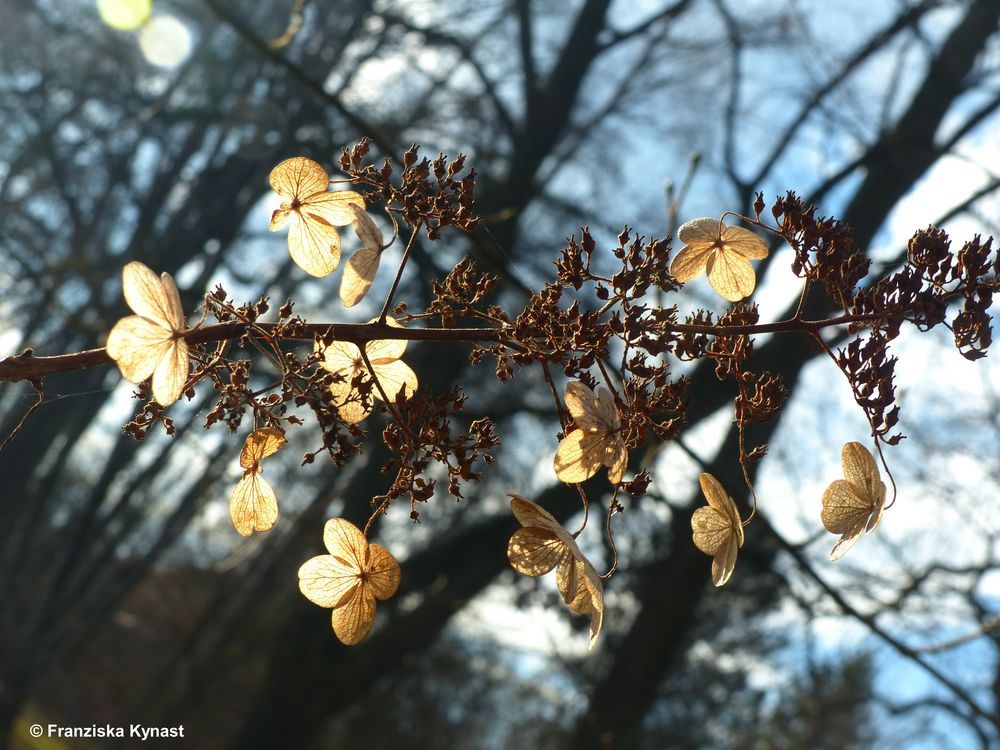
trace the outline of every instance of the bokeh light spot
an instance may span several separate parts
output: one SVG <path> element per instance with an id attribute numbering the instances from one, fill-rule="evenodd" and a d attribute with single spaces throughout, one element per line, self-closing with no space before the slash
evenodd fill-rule
<path id="1" fill-rule="evenodd" d="M 153 18 L 146 23 L 139 33 L 139 46 L 146 59 L 154 65 L 161 67 L 175 67 L 187 59 L 191 52 L 193 42 L 191 33 L 187 26 L 174 16 L 165 15 Z"/>
<path id="2" fill-rule="evenodd" d="M 152 10 L 152 0 L 97 0 L 97 8 L 103 22 L 112 28 L 123 31 L 132 31 L 143 25 L 150 17 Z"/>

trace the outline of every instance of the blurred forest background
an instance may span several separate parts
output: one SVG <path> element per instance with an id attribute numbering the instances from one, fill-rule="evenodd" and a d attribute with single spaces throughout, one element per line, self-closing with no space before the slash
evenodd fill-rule
<path id="1" fill-rule="evenodd" d="M 816 348 L 791 337 L 760 340 L 754 362 L 783 373 L 793 393 L 782 419 L 753 435 L 772 444 L 757 474 L 761 509 L 728 587 L 712 589 L 708 561 L 690 542 L 698 465 L 679 445 L 655 446 L 643 457 L 655 470 L 649 497 L 629 503 L 618 527 L 622 563 L 608 587 L 604 634 L 595 653 L 586 653 L 585 618 L 569 618 L 550 582 L 518 578 L 506 565 L 506 542 L 515 527 L 504 495 L 518 489 L 569 521 L 580 502 L 550 471 L 557 421 L 536 372 L 502 388 L 488 366 L 471 368 L 464 349 L 411 344 L 407 361 L 436 392 L 460 382 L 471 396 L 467 417 L 491 415 L 505 438 L 496 463 L 460 504 L 437 497 L 415 527 L 399 508 L 375 528 L 403 563 L 401 595 L 379 608 L 375 632 L 358 648 L 343 648 L 330 631 L 329 614 L 298 594 L 296 569 L 320 550 L 323 520 L 338 514 L 363 523 L 371 496 L 384 488 L 375 420 L 369 452 L 342 470 L 320 461 L 300 469 L 297 454 L 317 447 L 307 428 L 267 468 L 283 509 L 277 528 L 246 541 L 230 527 L 227 507 L 243 436 L 202 430 L 212 393 L 172 407 L 178 434 L 137 442 L 119 431 L 135 404 L 115 368 L 94 368 L 47 380 L 45 403 L 0 455 L 0 742 L 19 748 L 96 747 L 83 741 L 31 740 L 29 723 L 185 725 L 185 746 L 201 748 L 983 748 L 1000 746 L 1000 453 L 1000 372 L 992 361 L 964 362 L 945 336 L 903 336 L 898 344 L 905 441 L 887 454 L 901 492 L 879 530 L 834 567 L 819 519 L 821 489 L 839 474 L 840 445 L 868 435 L 845 381 Z M 886 270 L 900 264 L 910 232 L 934 222 L 964 238 L 995 231 L 1000 217 L 1000 3 L 995 0 L 641 0 L 314 0 L 260 3 L 249 0 L 154 0 L 152 20 L 133 33 L 112 29 L 86 0 L 0 0 L 0 356 L 31 346 L 41 355 L 100 346 L 123 307 L 119 270 L 134 258 L 176 277 L 191 322 L 202 292 L 220 281 L 237 300 L 293 298 L 309 320 L 368 320 L 387 279 L 359 309 L 343 311 L 333 278 L 312 281 L 290 263 L 283 235 L 268 235 L 268 171 L 283 158 L 305 154 L 333 170 L 342 146 L 371 135 L 380 154 L 420 143 L 426 155 L 466 153 L 477 170 L 482 229 L 419 246 L 398 297 L 418 310 L 439 278 L 465 253 L 503 277 L 502 301 L 511 309 L 547 279 L 565 238 L 588 224 L 605 246 L 624 224 L 661 236 L 692 217 L 748 210 L 756 190 L 770 201 L 790 188 L 855 227 L 855 240 Z M 687 449 L 732 489 L 738 488 L 729 393 L 706 367 L 693 367 Z M 761 265 L 757 295 L 764 317 L 780 315 L 798 294 L 779 249 Z M 0 387 L 0 434 L 7 436 L 35 397 L 29 386 Z M 677 298 L 683 305 L 721 308 L 702 281 Z M 597 535 L 587 532 L 583 551 L 608 562 Z M 398 244 L 382 263 L 395 267 Z"/>

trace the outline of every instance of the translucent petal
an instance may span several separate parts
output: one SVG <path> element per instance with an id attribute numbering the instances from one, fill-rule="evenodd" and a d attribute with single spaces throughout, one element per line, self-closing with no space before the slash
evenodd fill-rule
<path id="1" fill-rule="evenodd" d="M 696 278 L 704 271 L 709 259 L 713 252 L 713 246 L 706 244 L 693 244 L 682 248 L 672 262 L 669 270 L 670 274 L 679 282 L 686 283 Z"/>
<path id="2" fill-rule="evenodd" d="M 832 533 L 843 534 L 859 526 L 863 529 L 872 513 L 873 507 L 869 499 L 860 494 L 859 488 L 853 483 L 843 480 L 834 480 L 823 493 L 821 519 L 825 528 Z"/>
<path id="3" fill-rule="evenodd" d="M 272 189 L 280 195 L 291 200 L 301 200 L 306 197 L 328 189 L 329 183 L 329 177 L 327 173 L 319 164 L 312 160 L 304 157 L 293 157 L 282 162 L 273 168 L 269 176 L 269 183 Z"/>
<path id="4" fill-rule="evenodd" d="M 316 349 L 322 351 L 323 358 L 321 364 L 325 369 L 331 372 L 345 374 L 348 378 L 355 368 L 355 362 L 360 359 L 360 349 L 354 343 L 345 341 L 335 341 L 325 347 L 317 344 Z"/>
<path id="5" fill-rule="evenodd" d="M 553 531 L 533 526 L 518 529 L 512 536 L 508 545 L 508 559 L 513 568 L 524 575 L 539 576 L 548 573 L 561 563 L 572 558 L 572 553 L 564 542 L 558 538 Z"/>
<path id="6" fill-rule="evenodd" d="M 884 490 L 876 462 L 871 453 L 862 444 L 855 442 L 848 442 L 842 448 L 842 467 L 846 481 L 856 485 L 868 498 L 870 507 L 874 507 L 880 484 Z"/>
<path id="7" fill-rule="evenodd" d="M 606 458 L 605 463 L 608 467 L 608 479 L 612 484 L 616 484 L 620 482 L 627 467 L 628 455 L 623 441 L 617 437 L 613 437 L 605 442 Z"/>
<path id="8" fill-rule="evenodd" d="M 345 266 L 340 287 L 340 297 L 345 307 L 352 307 L 360 302 L 368 292 L 379 267 L 381 252 L 370 248 L 364 247 L 353 254 Z"/>
<path id="9" fill-rule="evenodd" d="M 150 269 L 140 262 L 134 261 L 127 264 L 123 270 L 123 294 L 130 308 L 138 315 L 158 324 L 164 328 L 173 331 L 183 330 L 184 322 L 178 294 L 171 278 L 166 273 L 159 277 Z"/>
<path id="10" fill-rule="evenodd" d="M 374 364 L 385 363 L 401 358 L 409 342 L 404 339 L 383 339 L 369 342 L 366 345 L 366 352 L 370 360 Z M 386 324 L 392 327 L 400 328 L 404 327 L 400 323 L 390 316 L 386 316 Z"/>
<path id="11" fill-rule="evenodd" d="M 343 603 L 332 611 L 332 621 L 333 629 L 338 638 L 346 645 L 355 645 L 364 639 L 369 633 L 375 619 L 375 597 L 368 586 L 358 586 Z"/>
<path id="12" fill-rule="evenodd" d="M 179 399 L 184 389 L 189 371 L 188 347 L 186 342 L 182 339 L 174 339 L 167 346 L 152 376 L 152 390 L 154 398 L 160 405 L 167 406 Z"/>
<path id="13" fill-rule="evenodd" d="M 242 468 L 248 469 L 259 463 L 262 459 L 274 454 L 283 447 L 287 441 L 282 430 L 275 428 L 264 428 L 253 431 L 249 434 L 241 451 L 240 464 Z"/>
<path id="14" fill-rule="evenodd" d="M 556 577 L 557 587 L 565 603 L 569 605 L 577 595 L 580 587 L 580 577 L 582 573 L 577 565 L 581 562 L 571 554 L 561 560 L 556 570 Z"/>
<path id="15" fill-rule="evenodd" d="M 327 521 L 324 528 L 324 544 L 332 556 L 343 560 L 345 564 L 351 567 L 358 572 L 362 571 L 367 557 L 367 551 L 369 544 L 362 532 L 353 524 L 343 518 L 334 518 Z"/>
<path id="16" fill-rule="evenodd" d="M 733 535 L 733 527 L 731 522 L 724 514 L 713 508 L 704 506 L 695 510 L 692 516 L 691 521 L 694 545 L 705 554 L 714 555 Z"/>
<path id="17" fill-rule="evenodd" d="M 268 230 L 271 232 L 279 231 L 286 226 L 292 213 L 291 210 L 283 205 L 281 208 L 275 210 L 272 214 L 269 224 Z"/>
<path id="18" fill-rule="evenodd" d="M 582 429 L 588 431 L 598 430 L 604 426 L 600 420 L 600 410 L 598 399 L 590 388 L 578 381 L 573 380 L 568 382 L 565 393 L 565 399 L 566 405 L 576 424 Z"/>
<path id="19" fill-rule="evenodd" d="M 354 207 L 364 209 L 365 205 L 362 196 L 356 192 L 347 190 L 331 192 L 319 192 L 308 196 L 301 200 L 301 212 L 306 216 L 314 218 L 333 226 L 343 226 L 352 223 L 355 219 Z"/>
<path id="20" fill-rule="evenodd" d="M 396 360 L 386 364 L 373 364 L 373 370 L 387 397 L 395 401 L 401 389 L 405 386 L 404 398 L 409 398 L 415 393 L 418 387 L 418 381 L 416 375 L 410 367 L 400 360 Z M 381 399 L 383 394 L 376 388 L 371 392 L 374 397 Z"/>
<path id="21" fill-rule="evenodd" d="M 355 588 L 362 586 L 358 571 L 344 565 L 343 562 L 329 555 L 319 555 L 305 562 L 298 570 L 300 592 L 308 599 L 321 607 L 338 607 Z"/>
<path id="22" fill-rule="evenodd" d="M 577 429 L 570 432 L 559 444 L 553 463 L 557 478 L 566 483 L 581 483 L 592 477 L 604 464 L 604 449 L 605 435 L 588 433 L 583 430 Z"/>
<path id="23" fill-rule="evenodd" d="M 365 249 L 375 251 L 380 253 L 383 248 L 383 236 L 381 231 L 377 224 L 372 220 L 368 213 L 353 203 L 351 207 L 354 215 L 353 227 L 355 232 Z"/>
<path id="24" fill-rule="evenodd" d="M 594 568 L 586 559 L 576 560 L 576 567 L 578 586 L 575 594 L 568 603 L 571 610 L 584 614 L 591 614 L 589 648 L 594 649 L 602 627 L 604 606 L 603 595 L 603 586 L 599 576 Z"/>
<path id="25" fill-rule="evenodd" d="M 722 240 L 727 251 L 738 253 L 745 258 L 759 260 L 767 257 L 769 251 L 765 242 L 752 231 L 743 227 L 733 226 L 726 226 L 722 233 Z"/>
<path id="26" fill-rule="evenodd" d="M 865 522 L 860 522 L 855 526 L 848 528 L 842 535 L 831 551 L 830 556 L 831 561 L 837 561 L 847 553 L 854 545 L 861 536 L 865 528 Z"/>
<path id="27" fill-rule="evenodd" d="M 601 388 L 598 395 L 597 404 L 597 409 L 600 422 L 606 430 L 611 431 L 619 429 L 621 425 L 619 414 L 614 400 L 614 396 L 606 388 Z"/>
<path id="28" fill-rule="evenodd" d="M 278 517 L 278 504 L 272 488 L 257 472 L 251 472 L 238 483 L 232 493 L 230 503 L 231 520 L 236 530 L 243 536 L 250 536 L 253 531 L 266 532 L 274 526 Z"/>
<path id="29" fill-rule="evenodd" d="M 370 544 L 369 549 L 369 561 L 366 569 L 367 577 L 367 584 L 376 598 L 380 600 L 387 600 L 395 594 L 399 586 L 401 574 L 399 565 L 391 553 L 383 547 L 377 544 Z"/>
<path id="30" fill-rule="evenodd" d="M 734 526 L 740 525 L 740 516 L 735 503 L 718 480 L 709 473 L 701 473 L 699 480 L 703 493 L 710 507 L 715 509 Z"/>
<path id="31" fill-rule="evenodd" d="M 336 269 L 340 259 L 340 238 L 336 229 L 327 223 L 311 216 L 294 214 L 289 225 L 288 242 L 290 254 L 295 263 L 306 272 L 316 277 L 324 277 Z"/>
<path id="32" fill-rule="evenodd" d="M 720 220 L 712 218 L 698 218 L 685 223 L 678 229 L 678 239 L 686 245 L 697 244 L 707 244 L 712 245 L 719 239 L 720 227 Z"/>
<path id="33" fill-rule="evenodd" d="M 709 260 L 707 266 L 708 279 L 713 288 L 725 299 L 732 302 L 739 301 L 749 296 L 755 289 L 755 272 L 747 259 L 737 253 L 729 252 L 723 250 L 715 253 Z"/>
<path id="34" fill-rule="evenodd" d="M 132 383 L 140 383 L 152 375 L 172 344 L 174 332 L 145 318 L 134 315 L 120 319 L 109 334 L 106 344 L 106 350 L 109 357 L 116 361 L 123 376 Z"/>
<path id="35" fill-rule="evenodd" d="M 731 533 L 714 555 L 712 566 L 712 577 L 714 585 L 717 587 L 724 585 L 730 578 L 734 570 L 737 557 L 737 552 L 738 544 L 735 536 Z"/>
<path id="36" fill-rule="evenodd" d="M 373 407 L 370 400 L 367 404 L 363 402 L 359 393 L 351 387 L 350 378 L 346 382 L 330 383 L 330 389 L 333 404 L 337 407 L 341 419 L 348 424 L 356 424 L 365 419 L 371 412 Z"/>
<path id="37" fill-rule="evenodd" d="M 545 509 L 533 502 L 517 495 L 512 494 L 510 506 L 515 517 L 524 527 L 533 526 L 549 530 L 554 532 L 565 531 L 562 525 L 549 513 Z"/>

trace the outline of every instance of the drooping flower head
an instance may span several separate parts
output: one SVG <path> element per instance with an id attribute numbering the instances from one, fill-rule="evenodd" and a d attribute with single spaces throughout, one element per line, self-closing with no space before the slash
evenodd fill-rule
<path id="1" fill-rule="evenodd" d="M 300 590 L 305 597 L 319 606 L 332 608 L 332 626 L 337 637 L 346 645 L 355 645 L 366 637 L 374 622 L 377 600 L 387 600 L 396 593 L 400 580 L 400 568 L 392 554 L 379 544 L 370 544 L 358 528 L 345 519 L 335 518 L 327 521 L 324 531 L 324 543 L 330 554 L 317 556 L 304 563 L 298 571 Z"/>
<path id="2" fill-rule="evenodd" d="M 329 175 L 318 163 L 304 157 L 295 157 L 279 163 L 270 173 L 269 182 L 273 190 L 283 198 L 281 206 L 273 212 L 268 231 L 278 231 L 287 224 L 289 228 L 288 245 L 292 259 L 306 272 L 317 277 L 326 276 L 337 268 L 341 253 L 341 243 L 339 234 L 335 227 L 349 224 L 355 220 L 354 205 L 364 210 L 365 204 L 361 195 L 350 190 L 329 192 Z"/>
<path id="3" fill-rule="evenodd" d="M 591 477 L 603 466 L 608 467 L 608 480 L 615 484 L 621 481 L 627 464 L 627 452 L 621 434 L 621 422 L 612 394 L 602 387 L 596 397 L 592 390 L 578 381 L 570 381 L 565 392 L 565 401 L 577 427 L 568 433 L 560 443 L 554 459 L 554 470 L 560 480 L 567 483 L 577 483 L 585 481 Z"/>
<path id="4" fill-rule="evenodd" d="M 287 442 L 283 432 L 277 428 L 265 428 L 252 431 L 247 438 L 240 456 L 240 464 L 244 471 L 243 477 L 233 490 L 230 501 L 231 520 L 236 530 L 243 536 L 249 536 L 255 531 L 268 531 L 275 525 L 278 515 L 278 507 L 276 497 L 269 483 L 260 476 L 262 472 L 260 465 L 261 461 L 281 449 Z"/>
<path id="5" fill-rule="evenodd" d="M 514 533 L 508 544 L 508 558 L 513 568 L 524 575 L 541 576 L 556 569 L 557 586 L 565 603 L 575 612 L 591 615 L 590 648 L 594 647 L 599 636 L 603 620 L 603 586 L 599 575 L 580 550 L 573 536 L 550 514 L 534 502 L 512 494 L 511 510 L 523 527 Z"/>
<path id="6" fill-rule="evenodd" d="M 140 383 L 151 377 L 154 400 L 162 406 L 168 406 L 180 397 L 189 373 L 188 346 L 183 337 L 186 326 L 178 291 L 171 276 L 165 273 L 158 277 L 150 268 L 134 260 L 123 268 L 123 291 L 127 304 L 137 314 L 120 319 L 109 334 L 106 345 L 107 355 L 117 363 L 122 375 L 131 382 Z"/>
<path id="7" fill-rule="evenodd" d="M 860 443 L 848 442 L 842 448 L 842 467 L 845 479 L 832 482 L 823 493 L 821 519 L 827 531 L 842 535 L 830 553 L 831 560 L 838 560 L 853 546 L 864 532 L 872 532 L 879 525 L 884 509 L 886 488 L 872 454 Z"/>
<path id="8" fill-rule="evenodd" d="M 766 258 L 768 254 L 768 247 L 757 235 L 745 228 L 725 225 L 713 218 L 699 218 L 683 224 L 679 229 L 678 237 L 685 245 L 671 263 L 670 274 L 678 281 L 684 283 L 692 280 L 705 271 L 712 286 L 724 299 L 731 301 L 739 301 L 749 296 L 755 289 L 755 273 L 750 261 Z"/>
<path id="9" fill-rule="evenodd" d="M 743 527 L 736 504 L 715 477 L 703 472 L 700 476 L 700 484 L 708 505 L 695 510 L 691 519 L 694 543 L 702 552 L 713 556 L 712 577 L 714 585 L 718 587 L 724 585 L 730 578 L 735 566 L 738 548 L 742 546 L 744 541 Z"/>
<path id="10" fill-rule="evenodd" d="M 316 347 L 324 354 L 320 364 L 327 370 L 341 375 L 344 380 L 330 384 L 330 390 L 341 417 L 346 423 L 359 423 L 371 413 L 372 406 L 363 402 L 357 390 L 352 387 L 352 382 L 360 376 L 362 382 L 367 382 L 372 377 L 362 357 L 360 348 L 352 342 L 336 341 L 325 347 Z M 400 359 L 406 348 L 408 341 L 400 339 L 368 341 L 365 350 L 376 378 L 389 399 L 395 399 L 403 387 L 407 398 L 415 393 L 418 386 L 417 377 L 413 370 Z M 373 387 L 371 393 L 374 398 L 382 399 L 382 393 L 378 387 Z M 387 324 L 396 327 L 403 327 L 391 317 L 386 317 Z"/>

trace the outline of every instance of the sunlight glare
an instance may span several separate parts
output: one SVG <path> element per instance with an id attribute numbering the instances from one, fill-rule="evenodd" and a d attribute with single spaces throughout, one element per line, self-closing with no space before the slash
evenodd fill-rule
<path id="1" fill-rule="evenodd" d="M 139 46 L 146 59 L 155 66 L 168 68 L 175 67 L 185 61 L 191 52 L 193 42 L 191 33 L 185 24 L 173 16 L 165 15 L 150 19 L 139 32 Z"/>
<path id="2" fill-rule="evenodd" d="M 133 31 L 143 25 L 150 17 L 152 10 L 152 0 L 97 0 L 97 8 L 103 22 L 112 28 L 122 31 Z"/>

